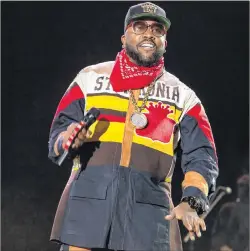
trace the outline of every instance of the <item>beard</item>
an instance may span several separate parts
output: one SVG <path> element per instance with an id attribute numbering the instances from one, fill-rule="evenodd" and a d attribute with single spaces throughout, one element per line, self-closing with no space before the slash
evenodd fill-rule
<path id="1" fill-rule="evenodd" d="M 132 46 L 126 43 L 125 50 L 126 50 L 126 54 L 132 59 L 133 59 L 135 63 L 139 66 L 148 67 L 152 67 L 156 65 L 159 61 L 165 52 L 165 48 L 160 49 L 156 49 L 156 51 L 150 56 L 145 56 L 143 55 Z"/>

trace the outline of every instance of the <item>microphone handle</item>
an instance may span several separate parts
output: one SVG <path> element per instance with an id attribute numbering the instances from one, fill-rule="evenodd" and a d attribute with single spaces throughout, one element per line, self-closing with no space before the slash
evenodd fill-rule
<path id="1" fill-rule="evenodd" d="M 72 143 L 78 135 L 83 128 L 84 128 L 88 129 L 92 123 L 94 123 L 96 119 L 91 113 L 90 115 L 89 115 L 85 117 L 84 118 L 75 129 L 75 133 L 76 131 L 74 138 L 72 135 L 69 139 L 66 144 L 65 148 L 66 148 L 63 153 L 59 158 L 57 162 L 57 163 L 60 167 L 61 165 L 67 157 L 68 156 L 70 147 Z"/>
<path id="2" fill-rule="evenodd" d="M 61 156 L 59 158 L 57 163 L 60 167 L 61 165 L 64 161 L 68 155 L 68 153 L 69 153 L 66 149 Z"/>

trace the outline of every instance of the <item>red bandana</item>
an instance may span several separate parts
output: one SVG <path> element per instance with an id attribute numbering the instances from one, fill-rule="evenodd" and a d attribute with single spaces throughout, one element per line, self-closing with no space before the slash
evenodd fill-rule
<path id="1" fill-rule="evenodd" d="M 140 89 L 147 86 L 154 81 L 157 76 L 159 76 L 163 69 L 164 65 L 164 60 L 163 56 L 159 61 L 158 64 L 152 67 L 145 67 L 139 66 L 131 62 L 126 54 L 125 49 L 118 53 L 112 72 L 111 71 L 110 81 L 114 91 L 120 92 L 132 89 Z"/>

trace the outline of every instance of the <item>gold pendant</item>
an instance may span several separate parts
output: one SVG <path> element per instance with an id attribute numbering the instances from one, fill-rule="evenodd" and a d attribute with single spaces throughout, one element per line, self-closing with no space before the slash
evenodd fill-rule
<path id="1" fill-rule="evenodd" d="M 135 112 L 131 115 L 131 122 L 136 128 L 137 129 L 142 129 L 146 127 L 148 123 L 147 118 L 143 113 Z"/>

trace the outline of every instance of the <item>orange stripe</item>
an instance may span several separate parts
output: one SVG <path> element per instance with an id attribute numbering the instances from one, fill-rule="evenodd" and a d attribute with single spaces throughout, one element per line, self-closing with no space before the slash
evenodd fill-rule
<path id="1" fill-rule="evenodd" d="M 184 190 L 187 187 L 192 186 L 196 187 L 202 191 L 207 197 L 208 193 L 208 185 L 206 181 L 202 175 L 194 171 L 190 171 L 185 174 L 184 181 L 182 182 L 182 186 Z"/>
<path id="2" fill-rule="evenodd" d="M 123 138 L 121 155 L 120 164 L 121 166 L 128 167 L 130 163 L 131 155 L 131 149 L 133 140 L 134 130 L 135 128 L 132 124 L 130 120 L 132 114 L 135 110 L 135 108 L 133 104 L 132 103 L 131 97 L 130 97 L 128 109 L 127 113 L 126 118 L 124 133 Z M 141 90 L 134 90 L 133 93 L 134 97 L 137 103 L 140 91 Z"/>
<path id="3" fill-rule="evenodd" d="M 86 109 L 87 110 L 88 110 L 92 107 L 94 107 L 106 109 L 111 109 L 124 112 L 127 112 L 129 100 L 127 99 L 120 98 L 119 96 L 105 95 L 101 95 L 103 96 L 87 96 Z"/>
<path id="4" fill-rule="evenodd" d="M 82 248 L 71 246 L 69 246 L 69 251 L 91 251 L 91 249 L 86 248 Z"/>

